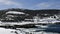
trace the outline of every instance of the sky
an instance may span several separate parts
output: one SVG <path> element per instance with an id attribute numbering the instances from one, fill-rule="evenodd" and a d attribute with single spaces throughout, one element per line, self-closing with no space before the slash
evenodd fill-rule
<path id="1" fill-rule="evenodd" d="M 17 8 L 30 9 L 34 10 L 39 9 L 60 9 L 60 0 L 0 0 L 0 9 L 6 9 L 13 8 Z"/>

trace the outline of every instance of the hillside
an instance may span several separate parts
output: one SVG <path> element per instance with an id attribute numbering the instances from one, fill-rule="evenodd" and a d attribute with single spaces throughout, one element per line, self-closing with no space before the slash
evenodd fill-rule
<path id="1" fill-rule="evenodd" d="M 0 10 L 0 18 L 2 18 L 2 17 L 6 12 L 11 11 L 23 12 L 29 14 L 29 17 L 32 17 L 38 14 L 41 16 L 41 14 L 50 14 L 48 15 L 60 14 L 60 10 L 58 9 L 52 9 L 40 10 L 35 10 L 23 9 L 16 8 L 12 8 L 10 9 Z"/>
<path id="2" fill-rule="evenodd" d="M 35 10 L 23 9 L 16 8 L 12 8 L 10 9 L 0 10 L 0 13 L 4 13 L 3 14 L 8 11 L 16 11 L 23 12 L 31 14 L 33 13 L 36 14 L 40 14 L 38 13 L 43 14 L 45 13 L 50 14 L 58 14 L 60 11 L 59 9 L 48 9 L 44 10 L 46 9 L 42 10 Z"/>

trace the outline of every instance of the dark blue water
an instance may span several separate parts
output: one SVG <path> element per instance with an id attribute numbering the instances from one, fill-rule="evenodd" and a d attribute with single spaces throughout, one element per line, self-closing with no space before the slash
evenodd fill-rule
<path id="1" fill-rule="evenodd" d="M 49 24 L 47 28 L 42 28 L 44 29 L 46 29 L 42 31 L 48 32 L 51 32 L 60 33 L 60 24 L 50 24 L 50 26 Z M 38 32 L 42 30 L 38 30 L 35 32 Z M 41 29 L 41 28 L 40 27 L 40 29 Z"/>
<path id="2" fill-rule="evenodd" d="M 55 32 L 60 33 L 60 24 L 52 24 L 54 25 L 49 25 L 48 28 L 47 27 L 45 31 L 48 32 Z"/>

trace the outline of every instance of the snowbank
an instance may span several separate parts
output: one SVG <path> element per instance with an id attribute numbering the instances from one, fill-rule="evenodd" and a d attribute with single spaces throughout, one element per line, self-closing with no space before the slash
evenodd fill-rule
<path id="1" fill-rule="evenodd" d="M 12 32 L 16 30 L 10 29 L 0 28 L 0 34 L 14 34 L 16 33 Z"/>

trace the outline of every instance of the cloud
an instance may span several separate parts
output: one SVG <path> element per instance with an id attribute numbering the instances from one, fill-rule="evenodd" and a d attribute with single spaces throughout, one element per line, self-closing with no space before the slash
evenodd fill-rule
<path id="1" fill-rule="evenodd" d="M 47 3 L 40 3 L 36 5 L 39 7 L 50 7 L 51 5 Z"/>
<path id="2" fill-rule="evenodd" d="M 0 8 L 4 9 L 7 8 L 23 8 L 23 3 L 17 2 L 13 0 L 0 0 Z"/>
<path id="3" fill-rule="evenodd" d="M 38 3 L 28 9 L 35 9 L 33 10 L 38 9 L 47 9 L 51 7 L 52 5 L 52 4 L 45 2 L 41 2 L 43 3 Z"/>
<path id="4" fill-rule="evenodd" d="M 37 9 L 60 9 L 60 2 L 44 2 L 36 4 L 34 8 Z"/>
<path id="5" fill-rule="evenodd" d="M 11 0 L 0 0 L 0 4 L 3 3 L 1 4 L 8 5 L 22 5 L 22 4 L 15 2 Z"/>

